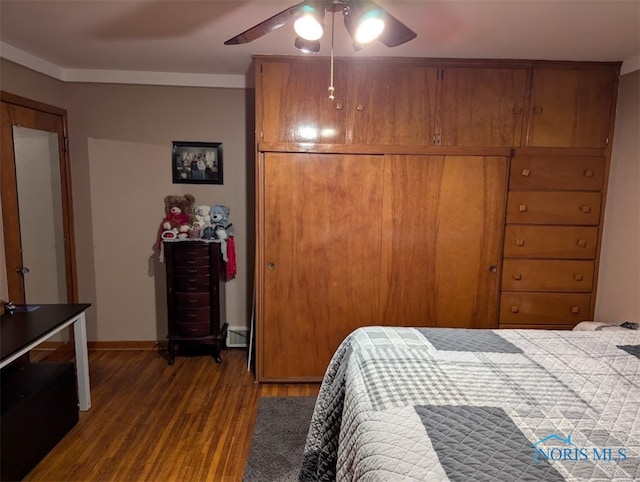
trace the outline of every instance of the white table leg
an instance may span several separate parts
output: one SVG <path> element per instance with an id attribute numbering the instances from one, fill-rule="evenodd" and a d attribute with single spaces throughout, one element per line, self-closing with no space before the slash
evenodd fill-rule
<path id="1" fill-rule="evenodd" d="M 83 312 L 74 324 L 75 351 L 76 359 L 77 381 L 78 387 L 79 409 L 82 411 L 88 411 L 91 405 L 88 356 L 86 326 L 85 313 Z"/>

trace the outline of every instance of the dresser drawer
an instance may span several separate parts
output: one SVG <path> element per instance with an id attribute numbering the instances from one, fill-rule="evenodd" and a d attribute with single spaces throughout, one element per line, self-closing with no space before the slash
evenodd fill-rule
<path id="1" fill-rule="evenodd" d="M 175 335 L 185 337 L 192 337 L 207 336 L 211 335 L 210 323 L 186 323 L 178 322 L 174 324 L 176 331 Z"/>
<path id="2" fill-rule="evenodd" d="M 601 194 L 594 192 L 562 192 L 552 191 L 548 192 L 536 191 L 514 191 L 508 193 L 507 218 L 507 223 L 522 224 L 558 224 L 581 225 L 598 225 L 600 217 Z"/>
<path id="3" fill-rule="evenodd" d="M 190 293 L 195 292 L 208 292 L 210 285 L 210 275 L 195 275 L 193 276 L 175 276 L 175 291 L 182 293 L 186 292 Z"/>
<path id="4" fill-rule="evenodd" d="M 500 324 L 557 324 L 562 325 L 578 323 L 589 318 L 591 294 L 563 293 L 525 293 L 509 292 L 501 294 L 500 317 Z"/>
<path id="5" fill-rule="evenodd" d="M 190 308 L 209 307 L 211 302 L 210 297 L 210 293 L 207 292 L 203 293 L 178 293 L 175 295 L 176 305 L 177 308 Z"/>
<path id="6" fill-rule="evenodd" d="M 544 260 L 507 259 L 503 261 L 502 286 L 502 291 L 533 291 L 588 292 L 592 290 L 594 267 L 593 261 Z"/>
<path id="7" fill-rule="evenodd" d="M 598 227 L 569 226 L 511 225 L 507 225 L 505 234 L 504 251 L 504 257 L 553 258 L 584 259 L 595 259 L 598 231 Z"/>
<path id="8" fill-rule="evenodd" d="M 574 190 L 601 191 L 603 187 L 605 164 L 605 157 L 575 157 L 553 156 L 516 156 L 511 161 L 509 184 L 509 190 Z"/>
<path id="9" fill-rule="evenodd" d="M 191 276 L 196 275 L 208 275 L 210 272 L 210 267 L 208 263 L 200 266 L 194 265 L 195 266 L 181 265 L 174 266 L 174 274 L 177 275 Z"/>
<path id="10" fill-rule="evenodd" d="M 208 261 L 209 255 L 209 247 L 206 245 L 192 245 L 185 243 L 176 243 L 173 250 L 174 254 L 174 258 L 177 260 L 182 260 L 196 258 L 206 258 Z"/>
<path id="11" fill-rule="evenodd" d="M 210 265 L 210 259 L 207 257 L 197 257 L 193 258 L 175 259 L 175 268 L 197 268 L 195 267 L 208 268 Z"/>
<path id="12" fill-rule="evenodd" d="M 176 311 L 176 321 L 180 323 L 201 323 L 210 321 L 210 310 L 207 306 L 202 308 L 178 308 Z"/>

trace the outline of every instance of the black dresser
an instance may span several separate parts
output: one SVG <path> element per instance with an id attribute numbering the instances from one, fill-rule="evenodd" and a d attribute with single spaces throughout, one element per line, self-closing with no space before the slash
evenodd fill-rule
<path id="1" fill-rule="evenodd" d="M 213 355 L 216 362 L 221 363 L 220 350 L 226 348 L 227 324 L 225 320 L 225 309 L 224 305 L 225 295 L 225 266 L 218 243 L 203 241 L 164 241 L 164 254 L 166 269 L 168 320 L 168 337 L 169 365 L 175 362 L 175 348 L 190 345 L 210 345 L 213 349 Z"/>

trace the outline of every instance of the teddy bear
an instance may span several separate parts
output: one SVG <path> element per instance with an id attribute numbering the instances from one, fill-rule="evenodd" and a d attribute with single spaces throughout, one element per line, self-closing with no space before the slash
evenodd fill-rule
<path id="1" fill-rule="evenodd" d="M 193 210 L 195 202 L 195 197 L 189 193 L 184 195 L 167 195 L 164 200 L 165 206 L 165 216 L 161 223 L 160 230 L 161 231 L 158 242 L 159 247 L 161 243 L 161 240 L 184 239 L 188 237 L 193 219 Z"/>
<path id="2" fill-rule="evenodd" d="M 198 222 L 201 230 L 203 230 L 211 226 L 210 207 L 207 205 L 200 205 L 195 207 L 194 211 L 194 215 L 195 221 L 193 222 Z"/>

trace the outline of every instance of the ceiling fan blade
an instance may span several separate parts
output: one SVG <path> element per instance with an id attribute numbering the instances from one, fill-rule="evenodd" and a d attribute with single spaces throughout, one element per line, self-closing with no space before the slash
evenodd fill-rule
<path id="1" fill-rule="evenodd" d="M 281 27 L 298 15 L 305 3 L 304 1 L 303 1 L 278 13 L 230 39 L 224 42 L 225 45 L 232 45 L 248 43 L 256 39 Z"/>
<path id="2" fill-rule="evenodd" d="M 382 8 L 376 5 L 376 7 L 383 11 L 385 15 L 385 27 L 383 32 L 377 39 L 389 47 L 395 47 L 407 42 L 417 37 L 417 34 L 402 22 Z"/>

